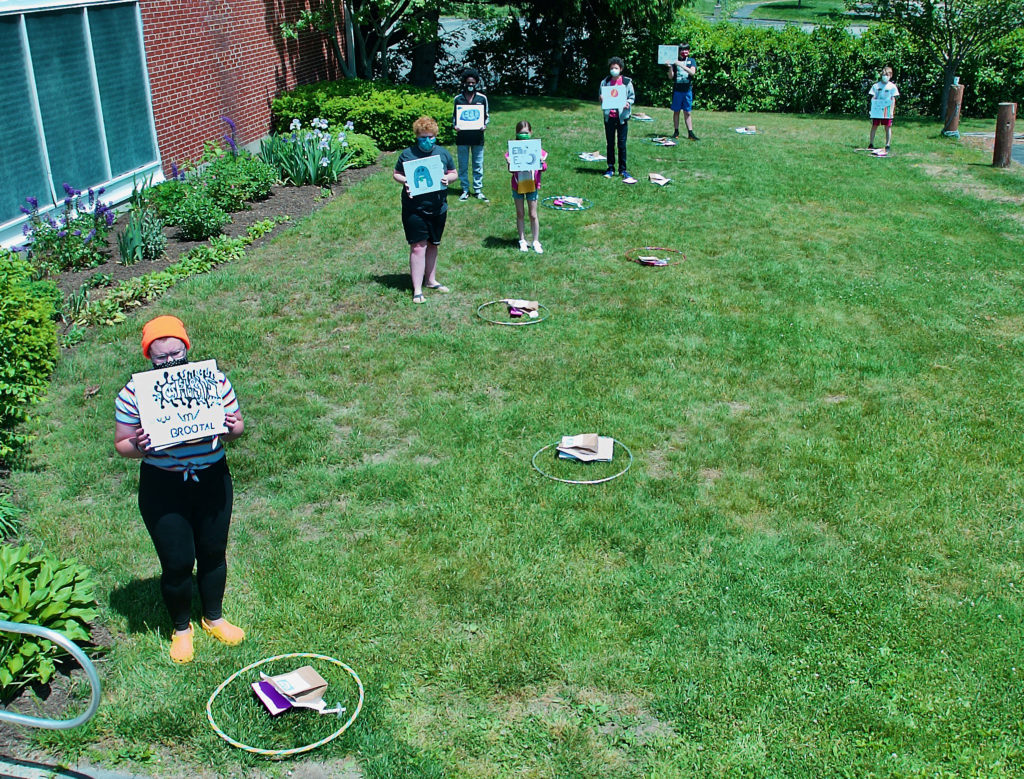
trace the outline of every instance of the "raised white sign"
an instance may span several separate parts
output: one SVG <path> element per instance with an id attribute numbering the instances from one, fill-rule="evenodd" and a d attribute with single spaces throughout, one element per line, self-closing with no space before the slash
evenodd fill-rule
<path id="1" fill-rule="evenodd" d="M 513 172 L 542 170 L 542 152 L 540 139 L 531 139 L 529 140 L 508 140 L 509 169 Z"/>
<path id="2" fill-rule="evenodd" d="M 445 171 L 441 157 L 436 155 L 404 162 L 403 165 L 409 188 L 410 196 L 413 197 L 442 190 L 444 186 L 441 181 Z"/>
<path id="3" fill-rule="evenodd" d="M 457 105 L 455 109 L 455 125 L 457 130 L 481 130 L 485 129 L 485 122 L 484 107 L 480 105 Z"/>
<path id="4" fill-rule="evenodd" d="M 672 45 L 659 45 L 657 55 L 657 64 L 672 64 L 680 59 L 678 55 L 678 46 Z"/>
<path id="5" fill-rule="evenodd" d="M 149 434 L 152 448 L 157 449 L 212 437 L 228 432 L 224 422 L 225 413 L 217 375 L 217 365 L 215 359 L 172 367 L 161 368 L 134 374 L 133 379 L 142 428 Z"/>
<path id="6" fill-rule="evenodd" d="M 627 85 L 605 85 L 601 86 L 601 98 L 603 110 L 623 110 L 627 101 L 628 90 Z"/>

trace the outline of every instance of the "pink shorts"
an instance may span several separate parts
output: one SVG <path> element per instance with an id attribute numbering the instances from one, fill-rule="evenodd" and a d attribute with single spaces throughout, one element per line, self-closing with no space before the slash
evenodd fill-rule
<path id="1" fill-rule="evenodd" d="M 893 122 L 893 118 L 886 118 L 882 119 L 876 118 L 872 120 L 872 128 L 880 126 L 891 127 Z"/>

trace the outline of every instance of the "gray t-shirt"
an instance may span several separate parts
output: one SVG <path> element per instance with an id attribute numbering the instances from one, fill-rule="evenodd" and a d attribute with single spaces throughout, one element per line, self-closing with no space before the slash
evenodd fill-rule
<path id="1" fill-rule="evenodd" d="M 674 87 L 676 91 L 689 91 L 692 87 L 692 82 L 690 74 L 680 66 L 674 64 L 675 80 Z M 692 57 L 688 57 L 684 60 L 681 60 L 687 67 L 695 69 L 697 64 Z"/>

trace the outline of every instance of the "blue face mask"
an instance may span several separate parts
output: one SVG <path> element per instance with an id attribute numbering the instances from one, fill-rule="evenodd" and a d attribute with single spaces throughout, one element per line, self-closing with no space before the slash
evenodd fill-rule
<path id="1" fill-rule="evenodd" d="M 428 152 L 432 150 L 437 140 L 433 137 L 417 137 L 416 141 L 419 148 L 423 151 Z"/>

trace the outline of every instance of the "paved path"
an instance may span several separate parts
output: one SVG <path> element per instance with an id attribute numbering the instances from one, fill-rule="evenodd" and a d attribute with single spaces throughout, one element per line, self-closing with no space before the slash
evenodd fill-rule
<path id="1" fill-rule="evenodd" d="M 38 760 L 18 759 L 0 755 L 0 777 L 5 778 L 10 777 L 14 779 L 147 779 L 147 777 L 91 767 L 87 764 L 79 764 L 74 769 L 68 768 L 62 768 L 54 762 L 53 764 L 43 763 Z"/>
<path id="2" fill-rule="evenodd" d="M 737 9 L 730 18 L 735 21 L 751 26 L 766 27 L 781 29 L 788 24 L 798 24 L 794 22 L 788 22 L 779 20 L 763 19 L 752 19 L 752 15 L 758 7 L 765 4 L 768 0 L 761 2 L 755 2 L 746 4 Z M 846 30 L 853 36 L 858 37 L 867 30 L 867 25 L 859 24 L 851 24 L 846 26 Z M 812 23 L 800 23 L 799 27 L 806 32 L 811 32 L 819 26 Z"/>

